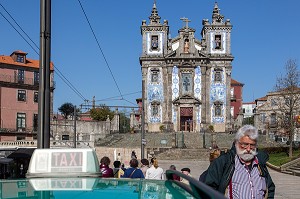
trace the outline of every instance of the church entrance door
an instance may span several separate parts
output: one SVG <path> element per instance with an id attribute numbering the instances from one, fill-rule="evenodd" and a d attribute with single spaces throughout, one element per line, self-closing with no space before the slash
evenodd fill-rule
<path id="1" fill-rule="evenodd" d="M 181 107 L 180 110 L 180 131 L 186 131 L 190 132 L 193 131 L 193 108 L 191 107 Z"/>

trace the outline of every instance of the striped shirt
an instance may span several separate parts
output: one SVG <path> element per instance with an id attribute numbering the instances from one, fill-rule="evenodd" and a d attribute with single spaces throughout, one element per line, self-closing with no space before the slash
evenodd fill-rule
<path id="1" fill-rule="evenodd" d="M 255 158 L 251 166 L 250 164 L 248 168 L 244 163 L 242 163 L 237 155 L 235 157 L 235 168 L 233 176 L 231 180 L 232 186 L 232 198 L 234 199 L 263 199 L 266 193 L 266 183 L 265 178 L 260 176 L 260 173 L 258 167 L 258 161 L 256 157 Z M 228 198 L 231 198 L 230 195 L 230 184 L 228 187 Z"/>

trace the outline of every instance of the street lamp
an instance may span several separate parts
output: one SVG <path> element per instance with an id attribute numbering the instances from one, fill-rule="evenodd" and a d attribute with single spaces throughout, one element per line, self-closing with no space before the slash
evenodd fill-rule
<path id="1" fill-rule="evenodd" d="M 203 136 L 203 148 L 206 148 L 205 137 L 205 130 L 203 126 L 203 124 L 201 124 L 201 129 L 200 130 Z"/>

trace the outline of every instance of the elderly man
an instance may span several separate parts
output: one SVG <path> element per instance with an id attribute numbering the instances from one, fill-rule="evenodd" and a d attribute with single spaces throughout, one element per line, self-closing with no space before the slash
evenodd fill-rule
<path id="1" fill-rule="evenodd" d="M 234 143 L 231 149 L 225 154 L 213 161 L 209 167 L 205 181 L 206 184 L 223 193 L 230 199 L 251 199 L 274 198 L 275 190 L 275 186 L 273 182 L 266 166 L 266 163 L 268 159 L 268 154 L 257 150 L 258 132 L 256 128 L 250 125 L 246 125 L 241 127 L 236 134 Z"/>

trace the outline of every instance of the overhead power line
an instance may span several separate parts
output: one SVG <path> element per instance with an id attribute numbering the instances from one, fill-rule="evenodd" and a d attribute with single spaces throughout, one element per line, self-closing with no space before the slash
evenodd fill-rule
<path id="1" fill-rule="evenodd" d="M 120 95 L 122 98 L 123 100 L 123 96 L 119 87 L 116 80 L 110 67 L 106 58 L 102 49 L 98 40 L 92 27 L 90 22 L 82 5 L 80 0 L 78 0 L 78 1 L 83 12 L 88 23 L 94 37 L 97 43 L 99 49 L 102 55 L 102 57 L 103 57 L 107 67 L 108 67 L 109 70 L 111 75 L 118 90 Z"/>
<path id="2" fill-rule="evenodd" d="M 32 44 L 23 36 L 20 31 L 17 30 L 17 29 L 11 22 L 8 18 L 4 16 L 4 15 L 0 10 L 0 13 L 3 17 L 11 26 L 22 38 L 32 49 L 38 56 L 39 54 L 39 53 L 36 49 L 40 50 L 38 46 L 30 37 L 22 28 L 13 17 L 5 8 L 0 2 L 0 5 L 3 9 L 13 21 L 18 27 L 26 36 L 32 43 Z M 72 90 L 81 98 L 85 101 L 87 100 L 76 88 L 63 74 L 53 63 L 54 68 L 55 68 L 54 72 L 59 76 L 68 87 Z M 31 45 L 34 44 L 35 48 Z"/>

